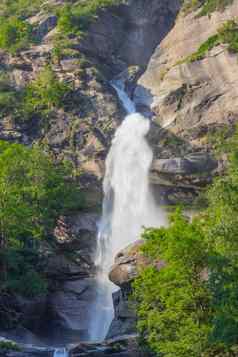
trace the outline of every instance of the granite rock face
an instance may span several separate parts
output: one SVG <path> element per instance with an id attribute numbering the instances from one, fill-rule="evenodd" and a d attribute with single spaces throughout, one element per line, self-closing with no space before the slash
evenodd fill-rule
<path id="1" fill-rule="evenodd" d="M 143 66 L 147 64 L 153 51 L 158 44 L 165 36 L 171 28 L 180 7 L 180 0 L 156 1 L 158 0 L 127 0 L 121 5 L 102 12 L 99 17 L 99 20 L 93 24 L 89 30 L 88 36 L 81 42 L 79 46 L 83 51 L 87 51 L 91 54 L 104 58 L 108 61 L 114 58 L 118 58 L 127 65 L 138 65 Z"/>
<path id="2" fill-rule="evenodd" d="M 137 104 L 138 108 L 146 108 L 152 112 L 154 123 L 151 130 L 155 155 L 155 159 L 152 169 L 151 180 L 161 191 L 165 201 L 169 203 L 176 203 L 180 201 L 191 203 L 201 187 L 204 187 L 211 182 L 213 177 L 222 171 L 224 164 L 221 160 L 216 168 L 212 169 L 202 164 L 201 171 L 197 165 L 197 172 L 184 172 L 184 166 L 181 173 L 181 165 L 188 167 L 187 155 L 206 156 L 213 156 L 213 138 L 223 130 L 227 130 L 232 134 L 238 115 L 238 94 L 237 55 L 228 51 L 226 45 L 219 45 L 208 52 L 204 59 L 189 63 L 183 62 L 188 56 L 197 51 L 200 45 L 217 32 L 218 28 L 226 21 L 238 16 L 238 5 L 235 0 L 231 5 L 227 6 L 224 11 L 214 12 L 209 16 L 196 17 L 197 12 L 193 11 L 188 14 L 180 13 L 177 18 L 173 28 L 156 49 L 145 72 L 138 81 L 134 94 L 134 99 Z"/>
<path id="3" fill-rule="evenodd" d="M 192 12 L 186 16 L 182 14 L 179 15 L 173 28 L 155 51 L 144 74 L 139 80 L 135 95 L 136 102 L 150 107 L 155 113 L 157 122 L 163 127 L 171 131 L 195 147 L 200 147 L 204 144 L 204 140 L 209 128 L 230 123 L 230 121 L 235 120 L 238 111 L 237 100 L 238 93 L 237 88 L 237 55 L 230 53 L 225 46 L 219 46 L 212 49 L 204 59 L 190 63 L 178 63 L 196 51 L 200 45 L 206 41 L 209 37 L 215 34 L 217 30 L 225 21 L 238 17 L 238 5 L 235 1 L 222 12 L 214 12 L 210 16 L 196 17 L 196 12 Z"/>

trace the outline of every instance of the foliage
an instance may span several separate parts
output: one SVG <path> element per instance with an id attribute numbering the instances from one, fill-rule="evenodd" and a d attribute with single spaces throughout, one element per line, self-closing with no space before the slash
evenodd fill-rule
<path id="1" fill-rule="evenodd" d="M 0 14 L 2 14 L 2 17 L 6 17 L 15 16 L 19 17 L 23 19 L 27 18 L 27 17 L 31 16 L 39 10 L 41 6 L 45 1 L 43 0 L 1 0 L 0 9 Z"/>
<path id="2" fill-rule="evenodd" d="M 21 350 L 21 348 L 14 342 L 6 340 L 2 340 L 1 342 L 0 340 L 0 350 L 1 352 L 14 351 L 20 352 Z"/>
<path id="3" fill-rule="evenodd" d="M 213 48 L 220 44 L 224 44 L 228 45 L 228 51 L 235 53 L 238 53 L 238 25 L 236 21 L 234 20 L 230 20 L 226 22 L 218 29 L 218 30 L 216 34 L 208 38 L 207 42 L 206 40 L 202 45 L 201 44 L 197 51 L 183 60 L 178 62 L 177 64 L 180 64 L 186 62 L 191 62 L 198 61 L 204 58 L 209 51 Z"/>
<path id="4" fill-rule="evenodd" d="M 228 5 L 232 4 L 234 0 L 206 0 L 204 3 L 202 8 L 200 12 L 199 11 L 199 16 L 203 16 L 208 15 L 215 11 L 223 11 Z"/>
<path id="5" fill-rule="evenodd" d="M 27 86 L 24 97 L 24 100 L 22 104 L 22 109 L 25 114 L 31 115 L 35 113 L 48 112 L 54 108 L 58 108 L 63 106 L 65 96 L 69 93 L 71 89 L 69 85 L 63 82 L 59 81 L 50 66 L 46 66 L 39 74 L 37 78 Z"/>
<path id="6" fill-rule="evenodd" d="M 59 14 L 58 27 L 61 32 L 65 34 L 81 34 L 87 29 L 89 25 L 96 17 L 98 10 L 103 8 L 117 4 L 121 1 L 119 0 L 91 0 L 86 2 L 80 2 L 73 6 L 68 5 L 64 6 L 60 9 Z"/>
<path id="7" fill-rule="evenodd" d="M 196 357 L 237 356 L 238 334 L 238 261 L 237 257 L 238 245 L 238 134 L 235 135 L 226 149 L 229 162 L 226 175 L 216 179 L 207 194 L 208 208 L 190 222 L 183 218 L 180 212 L 175 214 L 168 228 L 152 229 L 147 229 L 144 234 L 145 242 L 143 253 L 152 259 L 153 264 L 143 270 L 134 285 L 134 297 L 137 301 L 138 321 L 138 327 L 141 335 L 158 356 L 173 357 L 192 356 Z"/>
<path id="8" fill-rule="evenodd" d="M 15 17 L 11 17 L 0 23 L 0 48 L 4 49 L 14 54 L 20 50 L 27 47 L 32 38 L 32 29 L 31 25 L 27 22 L 19 19 Z"/>
<path id="9" fill-rule="evenodd" d="M 200 9 L 198 13 L 198 17 L 208 15 L 210 16 L 214 11 L 224 11 L 227 6 L 233 3 L 234 0 L 184 0 L 182 11 L 186 14 L 192 11 Z"/>
<path id="10" fill-rule="evenodd" d="M 81 195 L 79 189 L 69 178 L 71 169 L 63 164 L 55 165 L 51 158 L 36 147 L 31 149 L 19 144 L 11 144 L 1 141 L 0 146 L 0 232 L 1 262 L 0 267 L 1 289 L 10 290 L 23 293 L 28 296 L 36 294 L 40 291 L 46 291 L 46 284 L 43 278 L 39 275 L 38 266 L 40 241 L 50 239 L 58 217 L 71 211 L 80 208 L 82 203 Z"/>
<path id="11" fill-rule="evenodd" d="M 31 119 L 36 116 L 41 117 L 46 117 L 50 112 L 56 108 L 60 108 L 64 106 L 67 95 L 71 92 L 71 87 L 66 83 L 59 81 L 57 77 L 50 66 L 45 66 L 35 79 L 27 85 L 25 89 L 17 90 L 12 86 L 9 79 L 2 77 L 0 71 L 0 117 L 10 114 L 16 120 L 22 121 Z"/>
<path id="12" fill-rule="evenodd" d="M 143 248 L 144 253 L 151 258 L 160 260 L 167 263 L 158 273 L 157 263 L 152 267 L 146 268 L 134 284 L 135 294 L 136 299 L 139 303 L 138 313 L 139 321 L 138 326 L 140 331 L 147 340 L 152 349 L 159 355 L 178 357 L 182 357 L 200 356 L 207 344 L 207 336 L 211 329 L 210 320 L 210 310 L 209 305 L 210 295 L 205 282 L 201 278 L 202 273 L 206 267 L 207 263 L 206 247 L 201 235 L 200 227 L 195 222 L 189 225 L 183 217 L 178 211 L 172 218 L 171 225 L 168 229 L 164 228 L 146 230 L 144 236 L 146 242 Z"/>

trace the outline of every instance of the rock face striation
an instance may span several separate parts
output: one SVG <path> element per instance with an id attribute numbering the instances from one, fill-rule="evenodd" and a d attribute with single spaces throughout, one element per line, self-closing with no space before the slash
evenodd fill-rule
<path id="1" fill-rule="evenodd" d="M 155 162 L 152 169 L 156 175 L 152 175 L 154 183 L 162 187 L 169 202 L 176 202 L 178 198 L 190 202 L 194 195 L 190 196 L 191 192 L 208 184 L 214 175 L 221 171 L 223 165 L 220 163 L 217 171 L 214 165 L 203 166 L 201 173 L 195 171 L 191 177 L 191 172 L 179 171 L 178 166 L 188 163 L 186 155 L 195 154 L 199 157 L 209 155 L 213 148 L 213 140 L 224 128 L 231 132 L 237 119 L 238 110 L 237 101 L 238 92 L 237 87 L 237 54 L 229 52 L 226 45 L 220 45 L 207 52 L 203 59 L 192 62 L 186 61 L 187 57 L 196 52 L 200 46 L 212 36 L 216 34 L 222 24 L 237 17 L 238 13 L 238 3 L 234 1 L 222 11 L 216 11 L 207 16 L 198 17 L 198 11 L 192 11 L 187 14 L 180 12 L 172 29 L 159 45 L 150 60 L 146 70 L 137 83 L 134 95 L 134 99 L 140 109 L 145 107 L 154 113 L 154 120 L 158 125 L 157 134 L 153 133 L 154 139 L 153 144 L 155 148 Z M 174 187 L 177 186 L 177 193 Z"/>

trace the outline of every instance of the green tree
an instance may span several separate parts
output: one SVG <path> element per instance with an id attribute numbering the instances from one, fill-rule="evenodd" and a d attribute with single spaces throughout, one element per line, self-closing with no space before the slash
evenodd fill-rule
<path id="1" fill-rule="evenodd" d="M 150 257 L 152 264 L 141 273 L 134 285 L 134 295 L 138 305 L 138 328 L 145 340 L 158 356 L 182 356 L 206 357 L 215 356 L 236 356 L 238 343 L 238 220 L 238 134 L 236 133 L 232 139 L 222 147 L 227 156 L 227 171 L 225 175 L 216 179 L 207 193 L 208 208 L 190 222 L 186 221 L 180 214 L 176 214 L 168 228 L 146 230 L 144 235 L 145 241 L 143 252 Z M 158 264 L 161 259 L 165 266 Z"/>
<path id="2" fill-rule="evenodd" d="M 134 296 L 138 304 L 138 329 L 149 345 L 159 356 L 178 357 L 199 357 L 208 344 L 208 338 L 211 328 L 210 294 L 205 279 L 208 260 L 206 245 L 198 222 L 189 223 L 178 211 L 172 218 L 170 228 L 147 229 L 143 236 L 146 242 L 143 248 L 144 254 L 154 261 L 153 265 L 144 270 L 134 284 Z"/>
<path id="3" fill-rule="evenodd" d="M 82 199 L 79 188 L 70 178 L 71 172 L 70 168 L 62 164 L 56 165 L 52 159 L 38 148 L 28 148 L 19 144 L 10 144 L 6 142 L 0 141 L 0 243 L 1 263 L 0 276 L 2 280 L 2 288 L 16 285 L 14 281 L 19 280 L 19 274 L 22 279 L 27 276 L 27 272 L 31 271 L 33 275 L 35 270 L 34 263 L 39 255 L 38 250 L 40 246 L 40 241 L 47 239 L 50 243 L 57 218 L 62 214 L 66 214 L 81 207 L 82 203 Z M 31 253 L 25 256 L 29 248 Z M 33 288 L 37 291 L 37 286 Z M 30 289 L 28 286 L 28 293 Z"/>
<path id="4" fill-rule="evenodd" d="M 209 264 L 210 276 L 210 286 L 213 296 L 213 307 L 215 311 L 214 318 L 214 329 L 213 338 L 215 342 L 221 342 L 229 346 L 238 343 L 238 252 L 238 156 L 238 135 L 236 134 L 225 149 L 229 148 L 228 157 L 229 161 L 226 175 L 217 179 L 209 190 L 208 195 L 209 207 L 204 217 L 206 223 L 203 227 L 209 247 L 211 256 Z"/>

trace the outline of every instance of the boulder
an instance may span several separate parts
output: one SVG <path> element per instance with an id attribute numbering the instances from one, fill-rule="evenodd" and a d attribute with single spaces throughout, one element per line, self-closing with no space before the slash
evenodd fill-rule
<path id="1" fill-rule="evenodd" d="M 101 343 L 82 343 L 70 349 L 70 357 L 111 357 L 109 356 L 118 357 L 149 357 L 152 355 L 147 351 L 142 351 L 139 346 L 138 339 L 137 335 L 130 334 L 132 335 L 125 335 L 119 336 L 113 339 L 109 339 Z"/>
<path id="2" fill-rule="evenodd" d="M 111 269 L 109 275 L 110 280 L 116 285 L 120 287 L 127 287 L 135 278 L 138 274 L 138 269 L 146 264 L 146 259 L 139 250 L 143 243 L 144 242 L 140 240 L 128 246 L 128 247 L 121 251 L 116 255 L 114 264 Z"/>
<path id="3" fill-rule="evenodd" d="M 35 16 L 30 18 L 29 21 L 33 26 L 34 24 L 34 34 L 36 37 L 38 41 L 40 41 L 52 30 L 56 27 L 57 23 L 57 16 L 50 14 L 45 14 L 40 12 L 40 13 Z"/>
<path id="4" fill-rule="evenodd" d="M 152 170 L 158 173 L 166 174 L 179 175 L 183 175 L 202 174 L 211 172 L 216 169 L 218 165 L 216 161 L 212 157 L 209 153 L 196 153 L 188 155 L 182 158 L 178 158 L 160 159 L 154 160 L 152 166 Z"/>

